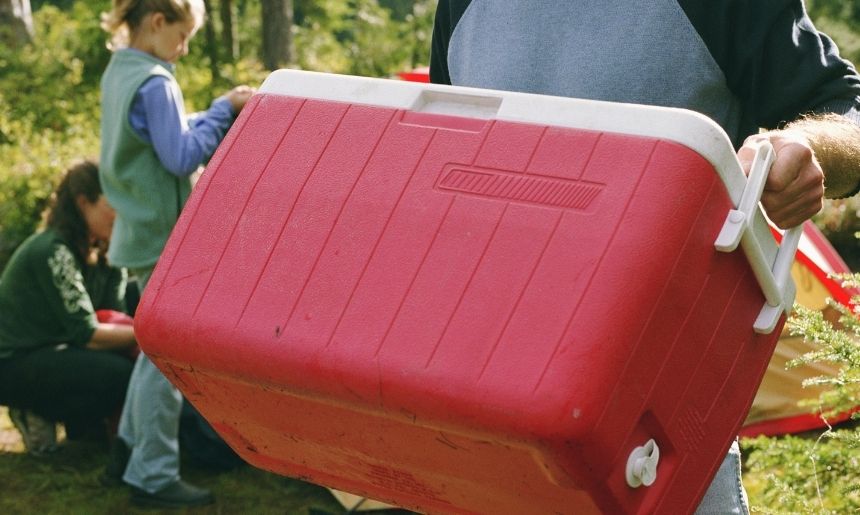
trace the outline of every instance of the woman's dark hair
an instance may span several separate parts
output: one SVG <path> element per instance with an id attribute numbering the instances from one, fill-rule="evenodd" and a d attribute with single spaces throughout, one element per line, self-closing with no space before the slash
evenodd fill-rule
<path id="1" fill-rule="evenodd" d="M 47 208 L 44 214 L 44 225 L 57 231 L 82 261 L 86 263 L 92 248 L 89 237 L 89 229 L 77 203 L 77 198 L 82 195 L 91 203 L 97 202 L 102 192 L 98 174 L 98 166 L 94 161 L 85 160 L 71 166 L 66 172 L 51 197 Z M 105 260 L 105 242 L 96 245 L 98 252 L 98 261 L 102 264 Z"/>

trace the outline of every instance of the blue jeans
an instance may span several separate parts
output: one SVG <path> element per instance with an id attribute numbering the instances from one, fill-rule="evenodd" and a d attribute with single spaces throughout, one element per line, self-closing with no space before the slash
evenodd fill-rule
<path id="1" fill-rule="evenodd" d="M 180 393 L 142 352 L 138 358 L 130 379 L 119 427 L 118 435 L 132 451 L 123 478 L 126 483 L 150 493 L 155 493 L 179 479 L 179 445 L 178 436 L 182 397 Z M 152 272 L 151 268 L 135 272 L 140 282 L 140 290 L 142 294 Z"/>
<path id="2" fill-rule="evenodd" d="M 749 510 L 747 496 L 741 481 L 741 466 L 739 445 L 736 439 L 730 449 L 699 506 L 695 513 L 697 515 L 738 514 L 749 515 Z"/>

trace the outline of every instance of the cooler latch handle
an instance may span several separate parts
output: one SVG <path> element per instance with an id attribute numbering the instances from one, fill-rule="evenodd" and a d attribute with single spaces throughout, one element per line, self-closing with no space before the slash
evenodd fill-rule
<path id="1" fill-rule="evenodd" d="M 772 267 L 766 258 L 759 242 L 754 233 L 752 225 L 770 168 L 775 159 L 775 152 L 770 142 L 765 140 L 758 144 L 749 176 L 740 201 L 736 209 L 730 210 L 715 244 L 717 250 L 723 252 L 732 252 L 740 244 L 749 261 L 766 301 L 754 324 L 754 330 L 761 334 L 770 334 L 774 329 L 782 313 L 789 314 L 793 305 L 795 294 L 794 285 L 790 278 L 790 272 L 802 231 L 800 225 L 785 232 L 775 260 Z"/>
<path id="2" fill-rule="evenodd" d="M 628 457 L 625 472 L 626 483 L 632 488 L 637 488 L 643 485 L 647 487 L 652 485 L 657 480 L 657 469 L 660 458 L 660 451 L 654 439 L 650 439 L 643 445 L 635 448 Z"/>

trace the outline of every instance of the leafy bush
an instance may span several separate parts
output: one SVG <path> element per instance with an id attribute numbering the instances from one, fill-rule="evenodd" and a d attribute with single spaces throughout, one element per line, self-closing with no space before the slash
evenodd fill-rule
<path id="1" fill-rule="evenodd" d="M 744 481 L 754 512 L 765 513 L 815 514 L 856 512 L 860 506 L 860 494 L 857 489 L 856 476 L 859 464 L 855 445 L 849 445 L 844 438 L 853 439 L 856 435 L 854 430 L 836 430 L 825 433 L 820 439 L 791 436 L 776 438 L 760 437 L 742 442 L 746 456 L 745 465 L 748 469 L 744 476 Z"/>
<path id="2" fill-rule="evenodd" d="M 109 57 L 99 23 L 97 3 L 76 2 L 72 10 L 67 13 L 49 5 L 34 13 L 35 38 L 33 43 L 20 49 L 0 47 L 0 66 L 4 71 L 0 80 L 0 105 L 4 106 L 4 118 L 25 122 L 36 131 L 50 130 L 60 133 L 88 129 L 93 119 L 98 127 L 98 100 L 97 93 L 99 76 Z M 3 128 L 3 142 L 14 143 L 17 135 Z"/>
<path id="3" fill-rule="evenodd" d="M 98 125 L 90 126 L 91 133 L 83 131 L 79 134 L 71 130 L 64 133 L 49 130 L 38 132 L 32 130 L 26 123 L 10 120 L 4 111 L 0 111 L 0 130 L 14 134 L 15 144 L 0 144 L 0 162 L 7 164 L 0 168 L 0 269 L 20 242 L 34 231 L 39 221 L 39 216 L 62 171 L 75 161 L 85 157 L 97 157 L 98 139 Z"/>
<path id="4" fill-rule="evenodd" d="M 393 17 L 392 12 L 376 0 L 354 0 L 347 2 L 336 0 L 322 0 L 313 3 L 299 2 L 304 8 L 295 28 L 295 44 L 298 67 L 305 69 L 365 76 L 384 77 L 429 62 L 430 37 L 437 0 L 416 0 L 408 13 L 402 5 L 396 10 L 403 15 L 402 19 Z"/>
<path id="5" fill-rule="evenodd" d="M 33 44 L 18 50 L 0 46 L 0 64 L 5 71 L 0 77 L 0 162 L 5 163 L 0 169 L 0 268 L 5 264 L 15 247 L 34 230 L 39 220 L 39 215 L 61 172 L 75 160 L 98 155 L 98 68 L 102 67 L 107 54 L 98 24 L 97 6 L 77 1 L 69 14 L 48 5 L 35 13 L 36 40 Z"/>
<path id="6" fill-rule="evenodd" d="M 849 411 L 860 403 L 860 328 L 860 320 L 857 316 L 860 312 L 860 297 L 854 297 L 854 307 L 849 309 L 830 299 L 827 305 L 841 313 L 837 328 L 824 319 L 823 312 L 799 307 L 797 314 L 789 322 L 792 333 L 801 336 L 806 340 L 816 344 L 818 349 L 808 353 L 789 365 L 797 365 L 816 362 L 828 362 L 843 366 L 836 377 L 817 377 L 806 380 L 803 385 L 823 386 L 827 388 L 820 396 L 817 402 L 825 416 L 832 416 Z M 860 274 L 841 276 L 844 285 L 853 288 L 860 287 Z"/>
<path id="7" fill-rule="evenodd" d="M 769 513 L 844 513 L 860 511 L 860 459 L 857 450 L 860 445 L 860 430 L 854 427 L 830 429 L 815 437 L 758 438 L 741 442 L 748 456 L 746 462 L 749 472 L 744 479 L 754 506 L 766 506 L 758 511 Z M 860 404 L 860 309 L 860 297 L 854 297 L 854 307 L 849 309 L 831 300 L 828 304 L 840 313 L 838 326 L 834 327 L 824 317 L 822 312 L 797 306 L 796 312 L 788 322 L 791 333 L 816 344 L 816 349 L 792 362 L 791 366 L 816 362 L 828 362 L 840 366 L 840 372 L 834 377 L 817 377 L 806 380 L 805 384 L 827 387 L 818 398 L 806 403 L 827 419 L 854 409 Z M 854 287 L 860 286 L 860 274 L 843 276 L 844 285 Z M 856 414 L 851 418 L 860 419 Z"/>
<path id="8" fill-rule="evenodd" d="M 855 63 L 860 62 L 860 40 L 857 36 L 856 29 L 857 25 L 860 20 L 860 0 L 806 0 L 809 15 L 813 18 L 818 30 L 823 31 L 837 42 L 842 56 Z"/>

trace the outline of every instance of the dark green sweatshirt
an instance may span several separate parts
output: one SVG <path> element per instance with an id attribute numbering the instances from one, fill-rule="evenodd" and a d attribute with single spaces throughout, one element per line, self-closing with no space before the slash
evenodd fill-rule
<path id="1" fill-rule="evenodd" d="M 95 309 L 124 310 L 125 275 L 123 270 L 106 266 L 87 266 L 78 258 L 55 230 L 48 229 L 30 237 L 16 250 L 0 278 L 0 358 L 5 358 L 26 350 L 63 343 L 81 347 L 90 341 L 97 324 Z"/>

